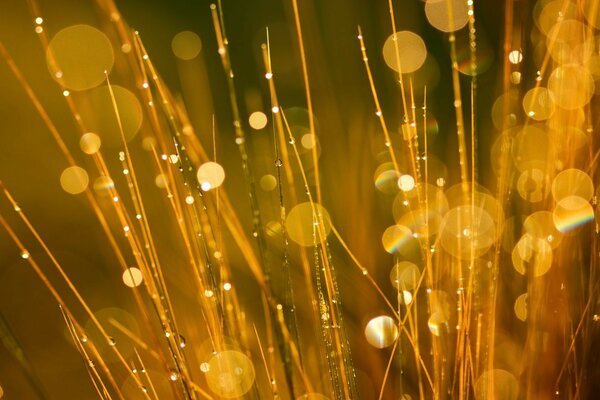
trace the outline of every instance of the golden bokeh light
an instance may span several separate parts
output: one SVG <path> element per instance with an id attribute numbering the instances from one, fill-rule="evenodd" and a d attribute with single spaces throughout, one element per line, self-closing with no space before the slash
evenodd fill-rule
<path id="1" fill-rule="evenodd" d="M 597 3 L 593 0 L 583 0 L 579 3 L 580 5 L 582 14 L 585 19 L 589 25 L 593 26 L 594 28 L 599 29 L 600 27 L 600 8 Z"/>
<path id="2" fill-rule="evenodd" d="M 528 294 L 524 293 L 517 297 L 514 304 L 514 310 L 515 314 L 519 320 L 524 321 L 526 321 L 528 312 L 527 301 Z"/>
<path id="3" fill-rule="evenodd" d="M 82 135 L 80 139 L 80 147 L 83 152 L 89 155 L 94 154 L 98 152 L 101 146 L 101 140 L 99 136 L 94 133 L 89 132 Z"/>
<path id="4" fill-rule="evenodd" d="M 435 398 L 489 400 L 595 398 L 600 372 L 594 365 L 600 315 L 598 262 L 600 133 L 600 0 L 487 1 L 463 0 L 359 1 L 340 2 L 288 0 L 276 7 L 235 6 L 226 2 L 182 4 L 103 1 L 63 2 L 7 2 L 0 27 L 0 79 L 4 89 L 0 223 L 0 334 L 6 355 L 18 363 L 0 363 L 0 397 L 11 397 L 165 399 L 422 399 Z"/>
<path id="5" fill-rule="evenodd" d="M 534 168 L 543 170 L 543 166 L 547 164 L 552 157 L 555 150 L 555 145 L 550 139 L 548 133 L 548 129 L 543 123 L 523 126 L 518 132 L 513 141 L 511 150 L 513 161 L 519 171 L 525 171 Z"/>
<path id="6" fill-rule="evenodd" d="M 113 192 L 111 191 L 115 188 L 114 181 L 109 177 L 104 175 L 100 175 L 94 180 L 93 184 L 93 188 L 96 194 L 103 196 L 112 196 Z"/>
<path id="7" fill-rule="evenodd" d="M 125 285 L 131 288 L 139 286 L 143 280 L 143 275 L 140 269 L 132 267 L 125 270 L 122 275 L 122 279 Z"/>
<path id="8" fill-rule="evenodd" d="M 528 216 L 523 223 L 523 231 L 532 237 L 541 240 L 547 241 L 553 249 L 558 248 L 562 240 L 563 236 L 561 232 L 555 227 L 552 213 L 547 211 L 537 211 Z"/>
<path id="9" fill-rule="evenodd" d="M 313 149 L 317 144 L 317 139 L 316 135 L 309 133 L 305 134 L 301 137 L 301 145 L 306 149 Z"/>
<path id="10" fill-rule="evenodd" d="M 537 1 L 534 11 L 534 21 L 540 30 L 545 35 L 549 35 L 550 31 L 559 20 L 576 18 L 579 11 L 577 4 L 571 1 L 555 0 L 550 1 Z"/>
<path id="11" fill-rule="evenodd" d="M 509 53 L 509 60 L 511 64 L 518 64 L 522 62 L 523 58 L 522 52 L 519 50 L 514 50 Z"/>
<path id="12" fill-rule="evenodd" d="M 269 191 L 273 191 L 277 186 L 277 180 L 275 176 L 268 174 L 262 176 L 259 182 L 259 184 L 262 190 L 269 192 Z"/>
<path id="13" fill-rule="evenodd" d="M 582 66 L 575 64 L 565 64 L 554 69 L 548 80 L 548 88 L 556 104 L 565 109 L 570 110 L 579 109 L 588 104 L 595 90 L 594 82 L 593 78 L 587 69 Z"/>
<path id="14" fill-rule="evenodd" d="M 519 399 L 519 382 L 512 373 L 502 369 L 494 369 L 485 371 L 478 377 L 475 386 L 475 400 L 481 400 L 490 399 L 515 400 Z"/>
<path id="15" fill-rule="evenodd" d="M 534 278 L 544 275 L 552 267 L 553 255 L 552 248 L 547 240 L 534 237 L 527 233 L 521 237 L 514 248 L 512 254 L 512 259 L 513 265 L 517 272 L 523 275 L 531 274 Z"/>
<path id="16" fill-rule="evenodd" d="M 447 252 L 458 258 L 464 259 L 468 259 L 474 256 L 478 256 L 489 250 L 495 241 L 500 231 L 496 226 L 493 215 L 483 208 L 465 205 L 453 208 L 445 215 L 441 223 L 439 235 L 442 245 Z"/>
<path id="17" fill-rule="evenodd" d="M 532 203 L 536 203 L 540 202 L 546 198 L 550 191 L 550 181 L 546 174 L 541 170 L 537 168 L 532 168 L 522 171 L 517 181 L 517 190 L 522 199 Z"/>
<path id="18" fill-rule="evenodd" d="M 253 363 L 246 355 L 239 351 L 231 350 L 227 350 L 216 353 L 208 362 L 208 370 L 205 374 L 207 383 L 212 392 L 222 398 L 229 399 L 238 398 L 244 395 L 253 387 L 255 379 L 255 371 Z"/>
<path id="19" fill-rule="evenodd" d="M 426 0 L 425 5 L 425 14 L 430 24 L 437 29 L 444 32 L 454 32 L 464 27 L 469 22 L 469 10 L 466 1 L 444 0 Z"/>
<path id="20" fill-rule="evenodd" d="M 249 115 L 249 123 L 252 129 L 259 130 L 263 129 L 267 125 L 268 121 L 266 114 L 260 111 L 256 111 Z"/>
<path id="21" fill-rule="evenodd" d="M 287 216 L 285 224 L 286 230 L 290 238 L 299 245 L 308 247 L 325 240 L 331 229 L 331 223 L 329 214 L 325 208 L 317 203 L 304 202 L 293 207 Z"/>
<path id="22" fill-rule="evenodd" d="M 403 247 L 407 246 L 413 238 L 413 234 L 411 230 L 405 226 L 399 225 L 394 225 L 387 228 L 384 232 L 382 238 L 383 247 L 388 253 L 393 254 L 401 251 Z"/>
<path id="23" fill-rule="evenodd" d="M 100 137 L 103 145 L 113 147 L 122 146 L 123 136 L 127 143 L 136 136 L 142 125 L 143 117 L 143 113 L 141 105 L 136 95 L 126 88 L 117 85 L 113 85 L 109 88 L 107 84 L 93 89 L 86 93 L 87 103 L 87 107 L 82 109 L 82 118 L 90 129 Z"/>
<path id="24" fill-rule="evenodd" d="M 450 311 L 450 305 L 447 292 L 440 290 L 428 290 L 427 293 L 430 311 L 430 315 L 427 323 L 429 331 L 436 336 L 440 336 L 449 329 Z"/>
<path id="25" fill-rule="evenodd" d="M 590 201 L 594 193 L 594 189 L 592 180 L 585 172 L 578 169 L 567 169 L 556 175 L 552 183 L 552 194 L 556 202 L 559 202 L 563 199 L 570 196 L 576 196 L 586 201 Z"/>
<path id="26" fill-rule="evenodd" d="M 398 337 L 398 328 L 394 320 L 388 316 L 383 315 L 374 318 L 369 321 L 366 326 L 364 332 L 367 342 L 372 346 L 376 348 L 381 349 L 388 347 L 394 344 Z"/>
<path id="27" fill-rule="evenodd" d="M 442 312 L 437 311 L 432 313 L 429 317 L 428 322 L 428 327 L 431 333 L 436 336 L 440 336 L 447 325 L 448 320 L 443 314 Z"/>
<path id="28" fill-rule="evenodd" d="M 191 60 L 195 58 L 200 54 L 202 47 L 202 43 L 200 37 L 196 33 L 189 31 L 183 31 L 176 34 L 173 38 L 171 42 L 171 48 L 174 55 L 178 58 L 182 60 Z"/>
<path id="29" fill-rule="evenodd" d="M 67 88 L 71 90 L 86 90 L 100 85 L 106 78 L 106 74 L 111 71 L 114 60 L 113 49 L 110 41 L 103 32 L 89 25 L 73 25 L 61 30 L 53 37 L 48 46 L 47 57 L 48 68 L 52 77 Z"/>
<path id="30" fill-rule="evenodd" d="M 60 177 L 60 183 L 63 190 L 71 194 L 78 194 L 83 192 L 87 189 L 89 182 L 89 178 L 86 170 L 80 167 L 76 166 L 72 166 L 65 169 L 62 173 Z"/>
<path id="31" fill-rule="evenodd" d="M 414 178 L 410 175 L 404 174 L 406 175 L 401 175 L 399 179 L 398 180 L 398 187 L 404 192 L 408 192 L 414 189 L 415 187 L 415 182 Z"/>
<path id="32" fill-rule="evenodd" d="M 387 162 L 380 165 L 376 170 L 374 176 L 374 183 L 376 188 L 381 192 L 387 194 L 395 194 L 398 188 L 397 183 L 398 183 L 399 175 L 391 162 Z"/>
<path id="33" fill-rule="evenodd" d="M 390 280 L 393 286 L 398 289 L 402 291 L 407 291 L 415 289 L 420 281 L 421 273 L 418 267 L 414 264 L 410 262 L 406 261 L 401 261 L 396 264 L 392 269 L 390 273 Z"/>
<path id="34" fill-rule="evenodd" d="M 207 191 L 220 187 L 223 183 L 225 179 L 225 172 L 222 166 L 215 162 L 206 162 L 199 167 L 196 176 L 202 190 Z"/>
<path id="35" fill-rule="evenodd" d="M 557 202 L 553 211 L 553 218 L 554 224 L 557 230 L 563 233 L 567 232 L 586 224 L 594 220 L 594 210 L 587 200 L 578 196 L 569 196 L 563 198 Z"/>
<path id="36" fill-rule="evenodd" d="M 578 62 L 583 63 L 592 55 L 591 49 L 586 49 L 585 42 L 585 25 L 574 19 L 568 19 L 564 20 L 560 20 L 553 26 L 548 34 L 547 41 L 547 46 L 551 51 L 551 55 L 557 63 L 562 64 Z"/>
<path id="37" fill-rule="evenodd" d="M 526 114 L 533 119 L 539 121 L 548 119 L 554 113 L 555 105 L 552 96 L 546 88 L 540 87 L 528 90 L 523 99 L 523 107 Z"/>
<path id="38" fill-rule="evenodd" d="M 427 50 L 425 44 L 419 35 L 409 31 L 401 31 L 391 35 L 384 44 L 383 49 L 383 56 L 386 63 L 390 68 L 397 72 L 406 73 L 411 73 L 416 71 L 424 64 L 427 54 Z"/>

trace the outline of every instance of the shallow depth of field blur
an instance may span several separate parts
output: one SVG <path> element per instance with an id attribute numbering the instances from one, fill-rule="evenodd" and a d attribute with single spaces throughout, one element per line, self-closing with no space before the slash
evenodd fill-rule
<path id="1" fill-rule="evenodd" d="M 600 85 L 600 0 L 224 0 L 214 3 L 208 0 L 10 0 L 0 3 L 0 397 L 9 399 L 422 399 L 589 399 L 600 393 L 597 190 L 599 157 L 597 104 Z"/>

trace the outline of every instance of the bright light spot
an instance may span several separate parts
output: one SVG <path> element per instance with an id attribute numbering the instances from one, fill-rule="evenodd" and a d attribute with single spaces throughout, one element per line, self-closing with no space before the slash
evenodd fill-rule
<path id="1" fill-rule="evenodd" d="M 365 328 L 365 334 L 367 342 L 374 347 L 381 349 L 385 348 L 393 344 L 398 337 L 398 329 L 394 320 L 388 316 L 379 316 L 370 320 Z"/>
<path id="2" fill-rule="evenodd" d="M 398 181 L 398 185 L 401 190 L 405 192 L 407 192 L 413 190 L 415 186 L 415 182 L 414 178 L 410 175 L 401 175 Z"/>
<path id="3" fill-rule="evenodd" d="M 193 32 L 189 31 L 183 31 L 176 34 L 172 40 L 171 45 L 172 50 L 176 57 L 182 60 L 191 60 L 197 57 L 200 52 L 202 48 L 201 40 L 197 34 Z"/>
<path id="4" fill-rule="evenodd" d="M 268 120 L 267 115 L 260 111 L 257 111 L 252 113 L 249 117 L 249 123 L 252 128 L 256 130 L 260 130 L 264 128 L 267 124 Z"/>
<path id="5" fill-rule="evenodd" d="M 132 288 L 140 285 L 143 280 L 143 276 L 141 270 L 135 267 L 131 267 L 124 271 L 122 275 L 122 279 L 125 285 Z"/>
<path id="6" fill-rule="evenodd" d="M 523 57 L 522 53 L 518 50 L 514 50 L 509 53 L 509 59 L 510 63 L 514 64 L 518 64 L 522 62 Z"/>
<path id="7" fill-rule="evenodd" d="M 213 162 L 206 162 L 200 166 L 197 172 L 197 178 L 203 191 L 207 191 L 217 187 L 221 186 L 225 178 L 225 172 L 223 168 L 220 164 Z"/>
<path id="8" fill-rule="evenodd" d="M 46 56 L 48 68 L 52 77 L 56 77 L 58 71 L 62 72 L 62 77 L 60 82 L 66 89 L 78 91 L 96 87 L 106 80 L 106 72 L 110 73 L 114 62 L 113 48 L 107 36 L 100 30 L 88 25 L 78 24 L 61 29 L 51 40 L 48 46 Z M 37 25 L 36 32 L 42 33 L 42 27 Z"/>
<path id="9" fill-rule="evenodd" d="M 94 133 L 86 133 L 81 136 L 80 141 L 80 147 L 83 152 L 90 155 L 95 154 L 100 149 L 101 145 L 101 140 L 99 136 Z"/>
<path id="10" fill-rule="evenodd" d="M 89 183 L 89 178 L 87 172 L 82 168 L 77 166 L 73 166 L 65 169 L 62 173 L 60 178 L 60 182 L 62 189 L 71 194 L 77 194 L 81 193 L 86 190 Z"/>

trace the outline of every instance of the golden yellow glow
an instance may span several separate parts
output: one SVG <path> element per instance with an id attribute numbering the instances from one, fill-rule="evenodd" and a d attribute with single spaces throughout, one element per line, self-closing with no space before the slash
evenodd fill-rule
<path id="1" fill-rule="evenodd" d="M 579 109 L 588 104 L 595 90 L 594 81 L 589 71 L 582 66 L 575 64 L 566 64 L 556 68 L 552 73 L 548 80 L 548 88 L 551 93 L 556 104 L 565 109 L 570 110 Z"/>
<path id="2" fill-rule="evenodd" d="M 122 275 L 122 279 L 125 285 L 132 288 L 140 285 L 143 280 L 143 276 L 141 270 L 135 267 L 131 267 L 124 271 Z"/>
<path id="3" fill-rule="evenodd" d="M 30 360 L 49 398 L 64 397 L 64 381 L 47 377 L 70 376 L 68 397 L 141 399 L 257 399 L 324 400 L 457 398 L 461 400 L 594 398 L 594 366 L 587 354 L 595 348 L 600 315 L 595 296 L 598 292 L 600 125 L 600 0 L 483 1 L 469 0 L 402 0 L 343 2 L 285 0 L 283 7 L 239 7 L 222 0 L 208 6 L 163 4 L 158 8 L 108 0 L 72 2 L 8 2 L 0 34 L 0 81 L 3 85 L 0 196 L 0 233 L 4 265 L 0 265 L 0 336 L 17 346 L 4 346 Z M 26 368 L 0 368 L 0 397 L 30 398 L 36 383 Z M 74 25 L 69 21 L 94 21 L 97 27 Z"/>
<path id="4" fill-rule="evenodd" d="M 375 348 L 382 349 L 390 346 L 398 339 L 398 329 L 394 320 L 388 316 L 383 315 L 371 319 L 367 324 L 364 331 L 367 342 Z"/>
<path id="5" fill-rule="evenodd" d="M 205 372 L 206 382 L 213 393 L 225 399 L 239 398 L 245 394 L 252 388 L 255 378 L 255 371 L 251 360 L 244 354 L 238 351 L 230 350 L 226 350 L 221 352 L 217 352 L 208 362 L 208 371 Z"/>
<path id="6" fill-rule="evenodd" d="M 514 400 L 519 399 L 519 382 L 510 372 L 500 369 L 494 369 L 483 372 L 477 379 L 475 386 L 475 400 L 493 399 Z"/>
<path id="7" fill-rule="evenodd" d="M 509 60 L 511 64 L 519 64 L 523 60 L 523 56 L 520 50 L 514 50 L 509 53 Z"/>
<path id="8" fill-rule="evenodd" d="M 80 137 L 80 147 L 83 152 L 90 155 L 97 153 L 99 151 L 101 144 L 101 140 L 99 136 L 94 133 L 86 133 Z"/>
<path id="9" fill-rule="evenodd" d="M 578 169 L 568 169 L 559 173 L 554 179 L 552 183 L 552 194 L 555 200 L 559 202 L 563 199 L 570 196 L 576 196 L 581 198 L 585 201 L 589 201 L 592 197 L 594 193 L 593 183 L 588 174 Z"/>
<path id="10" fill-rule="evenodd" d="M 89 102 L 87 107 L 82 109 L 82 118 L 88 127 L 100 137 L 103 144 L 111 147 L 122 146 L 122 132 L 126 142 L 131 141 L 137 134 L 142 124 L 143 118 L 143 114 L 141 105 L 136 95 L 126 88 L 116 85 L 111 85 L 117 110 L 115 108 L 108 85 L 104 85 L 93 89 L 85 94 Z"/>
<path id="11" fill-rule="evenodd" d="M 259 182 L 261 189 L 268 192 L 274 190 L 277 186 L 277 179 L 272 175 L 268 174 L 262 176 Z"/>
<path id="12" fill-rule="evenodd" d="M 540 202 L 546 198 L 550 191 L 550 183 L 548 178 L 542 170 L 536 168 L 532 168 L 524 171 L 520 174 L 517 183 L 517 190 L 521 198 L 529 202 L 534 203 Z"/>
<path id="13" fill-rule="evenodd" d="M 401 31 L 393 34 L 385 41 L 383 48 L 383 56 L 386 63 L 390 68 L 398 72 L 407 73 L 411 73 L 416 71 L 424 64 L 427 54 L 425 44 L 419 35 L 409 31 Z M 398 59 L 400 64 L 398 66 Z"/>
<path id="14" fill-rule="evenodd" d="M 387 194 L 394 194 L 397 192 L 398 186 L 397 186 L 399 175 L 391 162 L 387 162 L 380 165 L 376 170 L 374 176 L 374 183 L 376 188 L 380 191 Z"/>
<path id="15" fill-rule="evenodd" d="M 530 89 L 523 98 L 523 107 L 526 114 L 531 118 L 538 121 L 550 118 L 554 111 L 555 105 L 551 95 L 547 89 L 542 87 Z"/>
<path id="16" fill-rule="evenodd" d="M 65 169 L 62 173 L 60 177 L 60 182 L 62 189 L 71 194 L 77 194 L 81 193 L 86 190 L 89 183 L 89 178 L 87 172 L 82 168 L 77 166 L 73 166 Z"/>
<path id="17" fill-rule="evenodd" d="M 415 186 L 415 182 L 414 178 L 410 175 L 401 175 L 398 181 L 398 186 L 402 191 L 407 192 L 413 190 Z"/>
<path id="18" fill-rule="evenodd" d="M 174 54 L 177 58 L 184 60 L 192 60 L 198 56 L 202 48 L 202 43 L 200 37 L 196 33 L 189 31 L 183 31 L 176 34 L 173 38 L 171 43 L 171 47 Z"/>
<path id="19" fill-rule="evenodd" d="M 399 225 L 394 225 L 387 228 L 384 232 L 382 238 L 383 247 L 388 253 L 392 254 L 403 251 L 403 247 L 408 245 L 413 237 L 413 234 L 411 230 L 405 226 Z"/>
<path id="20" fill-rule="evenodd" d="M 579 11 L 579 7 L 573 1 L 553 0 L 551 1 L 541 1 L 537 2 L 534 12 L 534 20 L 542 33 L 548 35 L 553 26 L 560 20 L 577 18 Z"/>
<path id="21" fill-rule="evenodd" d="M 421 277 L 421 273 L 418 267 L 414 264 L 410 262 L 406 261 L 401 261 L 396 264 L 392 269 L 390 273 L 390 280 L 393 286 L 401 291 L 407 291 L 415 289 Z"/>
<path id="22" fill-rule="evenodd" d="M 206 162 L 200 166 L 197 172 L 197 179 L 203 191 L 208 191 L 212 189 L 217 188 L 223 184 L 225 177 L 225 172 L 223 168 L 220 164 L 213 162 Z"/>
<path id="23" fill-rule="evenodd" d="M 594 211 L 592 207 L 586 199 L 576 196 L 569 196 L 561 199 L 556 205 L 553 211 L 553 218 L 554 224 L 558 231 L 565 233 L 590 222 L 594 219 Z"/>
<path id="24" fill-rule="evenodd" d="M 104 175 L 100 175 L 94 180 L 93 187 L 94 191 L 99 195 L 106 196 L 110 196 L 112 190 L 115 186 L 113 180 L 109 177 Z"/>
<path id="25" fill-rule="evenodd" d="M 465 205 L 451 209 L 445 216 L 441 224 L 439 235 L 441 240 L 441 244 L 447 252 L 460 259 L 468 259 L 474 256 L 478 256 L 484 253 L 493 245 L 499 232 L 494 221 L 494 215 L 485 209 L 477 206 L 474 207 Z"/>
<path id="26" fill-rule="evenodd" d="M 528 216 L 523 223 L 523 231 L 528 234 L 533 238 L 546 241 L 554 249 L 558 248 L 563 238 L 563 234 L 557 230 L 554 224 L 552 213 L 547 211 L 537 211 Z"/>
<path id="27" fill-rule="evenodd" d="M 468 23 L 469 17 L 469 10 L 466 1 L 444 0 L 426 0 L 425 5 L 425 14 L 430 24 L 437 29 L 444 32 L 453 32 L 462 28 Z"/>
<path id="28" fill-rule="evenodd" d="M 528 295 L 529 294 L 525 293 L 521 295 L 515 300 L 514 307 L 514 311 L 518 319 L 522 321 L 526 321 L 528 312 L 527 307 L 527 299 Z"/>
<path id="29" fill-rule="evenodd" d="M 291 240 L 302 246 L 312 246 L 316 243 L 320 243 L 324 240 L 331 230 L 330 216 L 326 209 L 317 203 L 304 202 L 293 207 L 287 216 L 286 223 L 286 230 Z M 320 231 L 326 236 L 321 237 Z"/>
<path id="30" fill-rule="evenodd" d="M 301 138 L 301 145 L 306 149 L 311 149 L 315 147 L 317 142 L 317 139 L 315 135 L 310 133 L 306 133 L 308 134 L 304 134 Z"/>
<path id="31" fill-rule="evenodd" d="M 106 73 L 111 71 L 114 61 L 113 48 L 107 36 L 101 31 L 89 25 L 73 25 L 59 31 L 50 41 L 47 52 L 47 62 L 50 73 L 53 78 L 70 90 L 84 90 L 99 86 L 105 79 Z"/>
<path id="32" fill-rule="evenodd" d="M 553 255 L 552 248 L 547 240 L 534 237 L 529 234 L 523 235 L 514 248 L 512 254 L 512 260 L 514 268 L 522 275 L 530 274 L 535 277 L 543 276 L 549 270 L 552 265 Z"/>
<path id="33" fill-rule="evenodd" d="M 597 29 L 600 28 L 600 8 L 597 3 L 593 0 L 582 0 L 580 4 L 581 4 L 581 8 L 582 14 L 588 24 L 592 26 Z"/>
<path id="34" fill-rule="evenodd" d="M 256 130 L 260 130 L 262 129 L 267 125 L 268 121 L 266 114 L 260 111 L 254 111 L 249 117 L 249 123 L 252 128 Z"/>

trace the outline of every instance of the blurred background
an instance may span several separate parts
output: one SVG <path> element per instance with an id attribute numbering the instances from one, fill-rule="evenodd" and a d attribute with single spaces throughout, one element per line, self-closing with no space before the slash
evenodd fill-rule
<path id="1" fill-rule="evenodd" d="M 277 266 L 282 254 L 278 191 L 270 183 L 276 173 L 272 124 L 256 129 L 248 118 L 255 112 L 265 113 L 271 121 L 271 106 L 261 50 L 268 34 L 278 97 L 297 137 L 302 139 L 301 156 L 309 160 L 312 145 L 318 146 L 323 204 L 340 234 L 389 299 L 396 299 L 396 290 L 388 278 L 395 258 L 384 251 L 380 240 L 385 229 L 394 223 L 395 179 L 389 182 L 390 158 L 373 102 L 357 36 L 360 25 L 382 108 L 392 136 L 399 139 L 404 118 L 397 76 L 386 64 L 381 50 L 392 31 L 387 2 L 351 0 L 299 1 L 318 139 L 308 136 L 306 103 L 291 1 L 257 0 L 222 0 L 222 7 L 250 162 L 258 188 L 258 201 L 266 231 L 269 259 Z M 60 176 L 68 164 L 25 92 L 4 62 L 0 62 L 0 177 L 101 322 L 116 320 L 153 346 L 157 346 L 149 332 L 157 328 L 156 321 L 147 325 L 134 306 L 133 289 L 124 285 L 115 255 L 83 195 L 72 196 L 61 188 Z M 116 0 L 122 19 L 139 34 L 155 67 L 177 100 L 184 104 L 195 133 L 210 154 L 215 123 L 217 156 L 227 175 L 223 185 L 248 235 L 252 230 L 252 214 L 235 139 L 225 74 L 219 58 L 208 1 L 161 0 Z M 58 306 L 4 230 L 0 230 L 0 383 L 6 399 L 86 399 L 97 398 L 83 362 L 73 344 Z M 410 77 L 419 116 L 426 104 L 427 125 L 418 127 L 420 145 L 427 134 L 430 182 L 449 186 L 460 181 L 448 36 L 429 25 L 421 0 L 403 0 L 395 4 L 397 30 L 413 31 L 423 39 L 427 52 L 423 66 Z M 129 103 L 126 119 L 132 124 L 130 145 L 151 226 L 184 337 L 191 346 L 189 363 L 199 368 L 191 374 L 198 379 L 207 336 L 189 279 L 183 247 L 176 234 L 176 222 L 166 210 L 168 202 L 163 181 L 143 145 L 151 130 L 147 108 Z M 497 2 L 476 2 L 477 70 L 472 71 L 468 28 L 456 33 L 456 47 L 465 110 L 471 109 L 470 80 L 476 72 L 476 98 L 477 166 L 480 183 L 495 191 L 495 178 L 489 154 L 498 132 L 493 123 L 492 107 L 502 89 L 504 7 Z M 64 93 L 50 73 L 29 1 L 7 0 L 0 3 L 0 38 L 80 166 L 92 167 L 91 159 L 79 149 L 80 137 L 75 119 L 64 101 Z M 330 244 L 337 272 L 345 320 L 361 399 L 378 399 L 390 352 L 368 345 L 363 329 L 370 319 L 386 313 L 385 305 L 335 239 Z M 128 90 L 139 100 L 140 82 L 129 74 L 113 25 L 94 1 L 40 0 L 38 4 L 48 39 L 71 25 L 87 24 L 104 31 L 113 43 L 115 58 L 111 82 Z M 120 172 L 120 147 L 111 107 L 94 97 L 94 88 L 68 93 L 82 105 L 82 117 L 88 125 L 106 133 L 102 146 L 109 170 Z M 223 231 L 234 285 L 247 318 L 259 327 L 264 323 L 258 287 L 232 237 Z M 517 293 L 511 274 L 505 281 L 507 300 L 499 299 L 501 311 L 498 367 L 510 369 L 523 345 L 524 328 L 511 312 Z M 2 196 L 0 212 L 17 233 L 84 326 L 87 317 L 32 236 Z M 308 360 L 320 358 L 301 279 L 298 246 L 292 244 L 290 254 L 305 355 Z M 399 351 L 382 398 L 397 399 L 404 393 L 418 398 L 412 358 Z M 515 1 L 513 46 L 527 55 L 532 43 L 522 31 L 530 30 L 533 1 Z M 148 358 L 147 369 L 156 375 L 157 389 L 166 398 L 175 398 L 163 365 Z M 201 40 L 192 55 L 176 55 L 176 36 L 188 30 Z M 268 384 L 258 352 L 253 351 L 258 392 L 265 397 Z M 111 199 L 90 171 L 90 178 L 101 208 L 108 211 Z M 115 374 L 128 399 L 140 397 L 126 373 Z M 533 81 L 537 67 L 533 56 L 521 67 L 522 81 Z M 127 184 L 122 174 L 114 173 L 114 184 L 125 192 Z M 111 328 L 118 343 L 126 343 L 130 339 Z M 133 358 L 133 346 L 123 345 L 125 358 Z M 115 363 L 107 349 L 100 348 L 109 363 Z M 401 168 L 408 168 L 408 157 L 399 157 Z M 116 219 L 109 219 L 110 228 L 120 229 Z M 465 129 L 470 132 L 473 124 L 467 117 Z M 312 180 L 311 162 L 304 163 Z M 126 262 L 131 265 L 134 258 L 126 254 Z M 315 380 L 316 389 L 326 390 Z"/>

